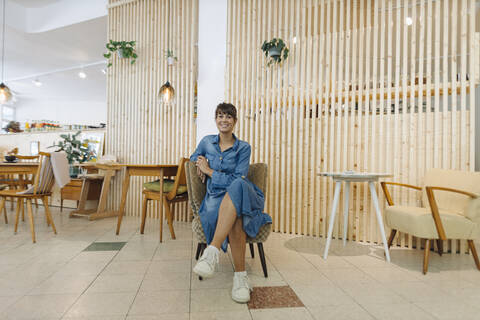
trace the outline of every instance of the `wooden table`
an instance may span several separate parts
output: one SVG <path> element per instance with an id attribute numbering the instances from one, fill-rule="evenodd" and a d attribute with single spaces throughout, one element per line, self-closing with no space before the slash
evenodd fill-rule
<path id="1" fill-rule="evenodd" d="M 168 177 L 176 175 L 178 169 L 178 165 L 160 165 L 162 164 L 154 165 L 127 164 L 122 165 L 126 168 L 124 178 L 122 185 L 122 193 L 120 205 L 118 213 L 118 218 L 116 231 L 116 235 L 118 235 L 120 230 L 121 224 L 123 218 L 128 190 L 129 190 L 130 178 L 132 176 L 145 176 L 160 177 L 160 192 L 164 191 L 163 190 L 163 177 Z M 159 197 L 161 202 L 159 206 L 161 211 L 163 209 L 163 197 Z"/>
<path id="2" fill-rule="evenodd" d="M 362 173 L 350 171 L 345 172 L 324 172 L 317 174 L 321 176 L 331 176 L 335 184 L 334 197 L 329 222 L 328 234 L 323 259 L 327 258 L 333 230 L 334 222 L 339 200 L 340 189 L 342 181 L 345 181 L 344 202 L 344 218 L 343 241 L 343 245 L 346 246 L 346 240 L 348 224 L 348 214 L 349 196 L 350 182 L 368 182 L 372 199 L 373 202 L 385 252 L 386 260 L 390 263 L 390 257 L 382 218 L 378 202 L 378 199 L 374 183 L 380 178 L 385 177 L 391 177 L 394 175 L 382 173 Z"/>
<path id="3" fill-rule="evenodd" d="M 0 174 L 36 174 L 37 172 L 39 163 L 37 162 L 0 162 Z"/>
<path id="4" fill-rule="evenodd" d="M 116 216 L 118 212 L 112 211 L 106 211 L 106 206 L 111 184 L 111 178 L 115 175 L 116 171 L 122 169 L 123 166 L 118 164 L 94 164 L 89 166 L 93 166 L 97 169 L 104 170 L 105 172 L 104 176 L 100 178 L 103 182 L 101 190 L 100 197 L 97 208 L 85 210 L 85 205 L 88 198 L 90 186 L 93 180 L 98 180 L 100 177 L 88 177 L 84 178 L 84 179 L 80 196 L 78 209 L 71 212 L 69 217 L 76 216 L 87 216 L 90 220 L 94 220 L 109 217 Z"/>

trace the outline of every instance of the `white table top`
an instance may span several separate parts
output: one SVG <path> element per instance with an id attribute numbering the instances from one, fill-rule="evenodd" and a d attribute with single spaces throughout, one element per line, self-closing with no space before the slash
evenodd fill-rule
<path id="1" fill-rule="evenodd" d="M 333 178 L 335 180 L 358 181 L 370 181 L 377 180 L 380 178 L 393 177 L 393 174 L 383 173 L 362 172 L 346 171 L 344 172 L 322 172 L 317 174 L 320 176 L 329 176 Z"/>

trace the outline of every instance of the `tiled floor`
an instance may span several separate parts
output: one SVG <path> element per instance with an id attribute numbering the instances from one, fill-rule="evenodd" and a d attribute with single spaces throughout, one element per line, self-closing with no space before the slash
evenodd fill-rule
<path id="1" fill-rule="evenodd" d="M 95 319 L 99 320 L 136 319 L 412 319 L 480 319 L 480 271 L 476 271 L 471 255 L 446 255 L 442 257 L 432 253 L 429 273 L 425 276 L 421 274 L 422 253 L 418 251 L 397 249 L 392 250 L 392 263 L 385 263 L 381 247 L 350 243 L 344 248 L 340 241 L 334 241 L 327 261 L 321 258 L 324 245 L 324 239 L 273 233 L 265 244 L 269 277 L 264 279 L 258 255 L 252 260 L 247 253 L 248 274 L 254 287 L 289 286 L 303 303 L 304 307 L 284 308 L 249 309 L 247 305 L 234 303 L 230 297 L 233 273 L 231 258 L 225 254 L 221 254 L 220 269 L 214 278 L 201 281 L 191 273 L 196 247 L 189 223 L 175 223 L 177 240 L 170 240 L 168 228 L 165 223 L 164 243 L 158 243 L 158 221 L 148 221 L 145 235 L 139 235 L 140 220 L 128 217 L 124 220 L 120 236 L 114 234 L 116 220 L 111 218 L 92 222 L 82 218 L 68 219 L 68 212 L 59 213 L 54 207 L 54 218 L 59 234 L 55 236 L 47 227 L 41 206 L 36 216 L 37 243 L 32 245 L 28 224 L 21 221 L 18 234 L 13 234 L 13 212 L 9 212 L 10 224 L 6 226 L 0 219 L 0 319 Z M 83 251 L 94 242 L 127 242 L 120 250 L 112 251 Z"/>

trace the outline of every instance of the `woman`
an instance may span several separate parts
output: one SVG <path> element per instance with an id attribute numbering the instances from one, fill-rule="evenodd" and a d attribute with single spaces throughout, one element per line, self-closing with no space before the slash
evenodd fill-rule
<path id="1" fill-rule="evenodd" d="M 251 150 L 249 143 L 237 139 L 233 133 L 237 118 L 236 108 L 232 104 L 222 103 L 217 106 L 215 113 L 215 121 L 220 134 L 206 136 L 202 139 L 190 160 L 196 163 L 197 172 L 201 179 L 207 181 L 207 191 L 199 211 L 200 218 L 207 242 L 209 244 L 193 269 L 196 274 L 205 278 L 212 276 L 219 261 L 218 257 L 220 247 L 226 252 L 228 242 L 230 244 L 235 270 L 233 281 L 232 298 L 235 302 L 244 303 L 250 300 L 250 288 L 245 268 L 246 236 L 255 237 L 261 226 L 272 221 L 269 215 L 263 213 L 264 203 L 264 196 L 261 190 L 246 178 L 248 173 Z"/>

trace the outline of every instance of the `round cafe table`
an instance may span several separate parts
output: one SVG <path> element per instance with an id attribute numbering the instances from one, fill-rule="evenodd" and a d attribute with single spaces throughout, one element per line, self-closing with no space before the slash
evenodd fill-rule
<path id="1" fill-rule="evenodd" d="M 385 252 L 386 260 L 390 263 L 390 257 L 382 217 L 379 206 L 378 199 L 374 183 L 378 181 L 380 178 L 391 177 L 394 175 L 383 173 L 371 173 L 347 171 L 345 172 L 322 172 L 317 175 L 331 177 L 335 183 L 335 187 L 332 208 L 330 215 L 327 239 L 325 248 L 323 258 L 327 259 L 329 248 L 331 241 L 334 223 L 339 200 L 341 183 L 345 181 L 344 198 L 344 217 L 343 240 L 343 245 L 346 246 L 346 240 L 348 224 L 348 212 L 349 198 L 350 182 L 368 182 L 369 187 L 372 200 L 375 210 L 378 224 L 382 239 Z"/>

